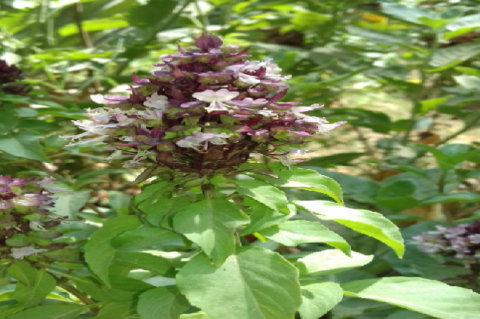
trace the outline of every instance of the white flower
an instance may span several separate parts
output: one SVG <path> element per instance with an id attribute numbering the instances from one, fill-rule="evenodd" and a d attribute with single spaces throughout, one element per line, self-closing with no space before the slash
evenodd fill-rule
<path id="1" fill-rule="evenodd" d="M 11 249 L 13 258 L 18 259 L 22 259 L 27 256 L 34 255 L 38 253 L 47 251 L 49 250 L 43 249 L 36 249 L 32 247 L 26 246 L 28 247 L 14 248 Z"/>
<path id="2" fill-rule="evenodd" d="M 54 193 L 58 192 L 65 193 L 72 193 L 72 191 L 66 188 L 62 187 L 58 187 L 52 184 L 56 180 L 52 178 L 45 178 L 37 182 L 38 185 L 44 189 L 50 192 Z"/>
<path id="3" fill-rule="evenodd" d="M 102 104 L 104 105 L 109 103 L 104 97 L 102 94 L 97 94 L 93 95 L 90 95 L 91 100 L 96 103 L 98 104 Z"/>
<path id="4" fill-rule="evenodd" d="M 253 85 L 257 84 L 261 82 L 257 77 L 243 73 L 239 73 L 238 76 L 239 80 L 245 83 Z"/>
<path id="5" fill-rule="evenodd" d="M 256 113 L 265 117 L 271 117 L 273 119 L 278 119 L 278 114 L 274 111 L 266 109 L 262 110 L 256 111 L 258 112 Z"/>
<path id="6" fill-rule="evenodd" d="M 293 161 L 288 154 L 286 155 L 280 155 L 279 158 L 280 163 L 285 166 L 289 168 L 289 170 L 291 170 L 290 166 L 294 163 Z"/>
<path id="7" fill-rule="evenodd" d="M 157 91 L 155 93 L 150 96 L 145 98 L 147 99 L 144 103 L 145 106 L 158 109 L 165 111 L 169 105 L 167 96 L 162 95 L 158 95 Z"/>
<path id="8" fill-rule="evenodd" d="M 232 136 L 232 134 L 223 133 L 217 134 L 219 133 L 207 133 L 195 132 L 195 134 L 187 137 L 183 139 L 176 142 L 178 146 L 186 148 L 192 148 L 199 151 L 198 147 L 202 146 L 200 145 L 205 142 L 204 146 L 204 150 L 206 150 L 208 146 L 208 142 L 216 145 L 227 144 L 227 143 L 224 139 L 228 138 Z"/>
<path id="9" fill-rule="evenodd" d="M 234 91 L 229 91 L 226 89 L 221 89 L 217 91 L 208 90 L 201 92 L 194 93 L 192 96 L 198 100 L 210 103 L 209 107 L 206 108 L 208 112 L 219 111 L 229 111 L 232 107 L 225 104 L 223 102 L 229 101 L 233 99 L 239 95 L 239 93 Z"/>
<path id="10" fill-rule="evenodd" d="M 141 111 L 138 113 L 138 117 L 145 120 L 162 120 L 162 118 L 164 111 L 159 109 L 149 109 L 145 111 Z"/>
<path id="11" fill-rule="evenodd" d="M 322 106 L 324 105 L 314 104 L 310 106 L 308 106 L 292 107 L 291 110 L 294 114 L 299 113 L 301 113 L 311 111 L 320 108 L 324 107 Z"/>
<path id="12" fill-rule="evenodd" d="M 299 120 L 309 123 L 316 124 L 319 133 L 323 133 L 331 130 L 346 123 L 343 121 L 334 123 L 330 123 L 324 118 L 317 117 L 313 116 L 309 116 L 302 113 L 308 111 L 323 107 L 317 104 L 315 104 L 309 107 L 292 107 L 291 109 L 295 117 Z"/>
<path id="13" fill-rule="evenodd" d="M 122 152 L 121 150 L 118 150 L 114 151 L 111 155 L 107 157 L 106 161 L 109 162 L 110 162 L 115 159 L 118 159 L 122 157 Z"/>
<path id="14" fill-rule="evenodd" d="M 141 166 L 143 165 L 139 162 L 145 159 L 152 154 L 153 154 L 153 152 L 146 150 L 139 150 L 132 160 L 125 162 L 123 166 L 126 167 L 134 167 Z"/>
<path id="15" fill-rule="evenodd" d="M 40 222 L 36 221 L 30 221 L 29 225 L 32 230 L 39 231 L 46 231 L 46 229 L 42 226 Z"/>

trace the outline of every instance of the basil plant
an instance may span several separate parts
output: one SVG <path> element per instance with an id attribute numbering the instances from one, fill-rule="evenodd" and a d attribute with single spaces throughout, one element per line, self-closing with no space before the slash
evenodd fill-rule
<path id="1" fill-rule="evenodd" d="M 480 296 L 470 290 L 416 277 L 386 277 L 338 283 L 330 280 L 334 275 L 371 263 L 375 256 L 352 251 L 348 242 L 328 227 L 336 223 L 383 243 L 394 251 L 400 259 L 404 253 L 404 244 L 398 228 L 389 219 L 375 212 L 344 207 L 341 187 L 335 181 L 312 170 L 297 168 L 294 156 L 306 151 L 314 136 L 334 129 L 345 122 L 330 123 L 325 119 L 306 114 L 321 105 L 302 106 L 297 102 L 281 102 L 289 87 L 282 82 L 288 78 L 273 61 L 250 61 L 247 48 L 226 46 L 214 35 L 204 34 L 195 41 L 196 49 L 188 50 L 179 46 L 178 53 L 163 56 L 150 76 L 143 78 L 133 75 L 134 85 L 128 95 L 95 95 L 91 98 L 102 106 L 87 112 L 88 119 L 73 122 L 85 132 L 71 137 L 74 143 L 96 144 L 110 151 L 109 160 L 121 160 L 124 166 L 144 169 L 135 182 L 144 186 L 131 202 L 129 211 L 110 218 L 91 221 L 63 221 L 53 214 L 50 180 L 26 181 L 5 177 L 0 178 L 0 211 L 2 215 L 2 261 L 9 290 L 3 295 L 6 302 L 0 309 L 0 318 L 15 319 L 131 318 L 154 319 L 318 319 L 335 307 L 345 296 L 385 302 L 436 318 L 451 319 L 471 319 L 480 317 Z M 268 248 L 271 241 L 290 248 L 311 242 L 322 245 L 320 251 L 298 254 L 282 254 Z M 289 189 L 318 193 L 318 197 L 332 200 L 293 200 L 283 192 Z"/>

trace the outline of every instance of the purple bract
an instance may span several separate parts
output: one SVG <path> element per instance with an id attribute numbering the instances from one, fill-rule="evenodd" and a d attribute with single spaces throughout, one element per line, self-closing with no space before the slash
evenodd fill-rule
<path id="1" fill-rule="evenodd" d="M 291 150 L 305 143 L 312 135 L 329 131 L 345 122 L 330 123 L 326 120 L 303 113 L 322 106 L 316 105 L 305 107 L 297 107 L 298 102 L 278 102 L 287 92 L 288 86 L 281 82 L 288 78 L 277 65 L 269 61 L 248 61 L 247 48 L 224 46 L 219 38 L 213 35 L 203 35 L 194 42 L 198 49 L 187 51 L 179 46 L 179 53 L 163 56 L 155 71 L 142 80 L 134 74 L 133 79 L 137 86 L 131 88 L 131 96 L 93 95 L 92 100 L 105 106 L 88 111 L 89 120 L 73 122 L 86 132 L 70 137 L 77 139 L 89 137 L 78 143 L 107 144 L 114 152 L 108 159 L 129 156 L 124 166 L 143 167 L 151 166 L 212 176 L 218 172 L 234 171 L 235 167 L 247 161 L 252 152 L 280 159 L 286 165 L 290 162 L 288 155 Z"/>

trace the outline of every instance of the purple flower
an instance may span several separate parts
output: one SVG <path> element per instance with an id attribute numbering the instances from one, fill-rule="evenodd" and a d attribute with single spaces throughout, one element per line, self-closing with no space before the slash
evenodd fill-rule
<path id="1" fill-rule="evenodd" d="M 92 95 L 92 100 L 104 106 L 88 112 L 89 120 L 73 122 L 85 132 L 70 137 L 74 139 L 87 138 L 85 142 L 103 144 L 116 149 L 107 159 L 128 158 L 124 165 L 134 167 L 165 166 L 176 171 L 191 173 L 214 174 L 218 170 L 235 170 L 238 165 L 246 162 L 253 152 L 279 159 L 289 166 L 289 147 L 297 148 L 306 143 L 312 135 L 329 131 L 345 122 L 330 123 L 325 119 L 303 114 L 321 106 L 317 105 L 298 107 L 299 102 L 278 102 L 288 92 L 288 86 L 281 82 L 289 78 L 271 59 L 263 61 L 246 61 L 248 48 L 222 46 L 222 40 L 210 34 L 199 37 L 195 42 L 197 49 L 187 50 L 179 46 L 179 52 L 161 57 L 161 63 L 155 65 L 156 69 L 143 80 L 133 74 L 134 83 L 129 96 Z"/>
<path id="2" fill-rule="evenodd" d="M 1 222 L 3 231 L 0 236 L 0 246 L 4 248 L 0 252 L 0 259 L 7 259 L 11 257 L 15 259 L 22 259 L 46 251 L 58 249 L 63 247 L 67 244 L 49 243 L 49 240 L 62 235 L 59 233 L 50 231 L 58 225 L 63 217 L 51 215 L 50 211 L 54 209 L 54 202 L 56 198 L 52 196 L 54 192 L 72 192 L 69 190 L 53 185 L 54 179 L 50 178 L 39 179 L 35 178 L 25 179 L 14 178 L 0 175 L 0 210 L 2 217 Z M 40 247 L 36 247 L 37 243 L 36 238 L 42 239 Z M 49 237 L 44 236 L 48 231 Z"/>
<path id="3" fill-rule="evenodd" d="M 434 254 L 439 254 L 448 257 L 457 259 L 466 265 L 472 264 L 475 260 L 480 259 L 480 222 L 477 221 L 471 224 L 463 224 L 451 227 L 436 226 L 437 231 L 432 231 L 420 236 L 417 236 L 413 238 L 419 245 L 420 249 L 427 253 Z"/>

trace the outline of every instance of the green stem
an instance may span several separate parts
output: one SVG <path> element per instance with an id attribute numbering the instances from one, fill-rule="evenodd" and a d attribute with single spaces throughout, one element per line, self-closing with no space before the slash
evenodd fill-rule
<path id="1" fill-rule="evenodd" d="M 208 18 L 207 17 L 201 10 L 198 0 L 196 0 L 194 1 L 195 7 L 197 12 L 200 17 L 201 24 L 201 28 L 203 33 L 207 33 L 208 32 L 207 28 L 209 24 Z"/>
<path id="2" fill-rule="evenodd" d="M 450 135 L 444 139 L 439 142 L 434 145 L 437 146 L 444 144 L 449 141 L 464 133 L 468 131 L 478 124 L 480 123 L 480 113 L 478 116 L 473 119 L 470 123 L 465 125 L 462 129 Z"/>
<path id="3" fill-rule="evenodd" d="M 440 176 L 437 187 L 438 187 L 438 191 L 441 195 L 442 194 L 444 193 L 445 183 L 446 178 L 449 171 L 447 170 L 442 170 L 441 176 Z M 453 225 L 455 219 L 448 209 L 442 209 L 442 210 L 444 213 L 447 221 L 449 225 Z M 441 204 L 442 206 L 442 208 L 444 208 L 443 204 Z"/>
<path id="4" fill-rule="evenodd" d="M 215 186 L 212 184 L 205 184 L 201 186 L 202 192 L 203 194 L 207 200 L 216 199 L 216 197 Z"/>
<path id="5" fill-rule="evenodd" d="M 144 42 L 136 46 L 140 47 L 144 47 L 146 46 L 156 39 L 157 34 L 176 21 L 179 16 L 184 9 L 194 0 L 186 0 L 183 6 L 176 12 L 172 15 L 170 17 L 166 22 L 161 25 L 157 29 L 153 30 L 150 36 L 144 40 Z M 117 70 L 114 75 L 120 75 L 128 66 L 130 62 L 142 54 L 143 51 L 138 51 L 137 53 L 133 53 L 126 61 L 121 64 Z"/>
<path id="6" fill-rule="evenodd" d="M 440 45 L 439 38 L 441 33 L 437 31 L 434 34 L 434 42 L 431 51 L 424 58 L 419 69 L 421 79 L 419 85 L 421 87 L 418 92 L 412 99 L 412 108 L 409 120 L 409 126 L 402 140 L 402 145 L 406 145 L 410 138 L 411 133 L 413 130 L 419 109 L 421 106 L 420 102 L 423 100 L 425 93 L 430 91 L 432 89 L 425 87 L 427 76 L 424 70 L 427 66 L 432 56 L 438 49 Z"/>

